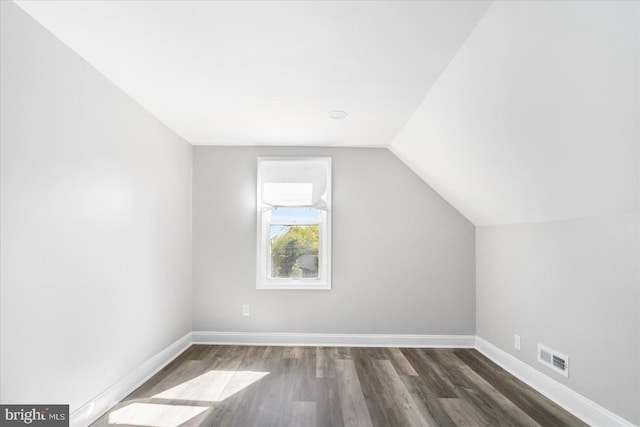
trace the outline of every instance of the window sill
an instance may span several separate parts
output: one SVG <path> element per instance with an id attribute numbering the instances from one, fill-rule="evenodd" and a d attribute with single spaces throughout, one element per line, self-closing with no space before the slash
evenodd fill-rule
<path id="1" fill-rule="evenodd" d="M 272 282 L 258 282 L 256 288 L 258 290 L 331 290 L 331 284 L 326 282 L 291 282 L 287 281 L 280 282 L 276 281 Z"/>

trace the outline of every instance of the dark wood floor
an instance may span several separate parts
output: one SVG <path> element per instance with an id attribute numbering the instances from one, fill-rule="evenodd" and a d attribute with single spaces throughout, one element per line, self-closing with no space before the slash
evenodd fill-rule
<path id="1" fill-rule="evenodd" d="M 119 425 L 174 426 L 332 426 L 581 426 L 585 424 L 503 370 L 474 349 L 434 349 L 211 346 L 194 345 L 96 422 L 95 426 Z"/>

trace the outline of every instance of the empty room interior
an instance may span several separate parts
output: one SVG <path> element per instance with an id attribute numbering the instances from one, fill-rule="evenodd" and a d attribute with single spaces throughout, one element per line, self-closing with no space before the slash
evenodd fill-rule
<path id="1" fill-rule="evenodd" d="M 640 1 L 14 1 L 0 0 L 0 425 L 185 426 L 640 426 Z"/>

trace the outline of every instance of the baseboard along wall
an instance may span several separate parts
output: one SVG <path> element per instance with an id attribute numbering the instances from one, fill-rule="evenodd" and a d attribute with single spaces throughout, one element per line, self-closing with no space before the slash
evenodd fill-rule
<path id="1" fill-rule="evenodd" d="M 75 427 L 84 427 L 92 423 L 172 361 L 193 344 L 218 345 L 248 345 L 382 347 L 437 348 L 475 348 L 498 365 L 588 424 L 594 426 L 621 427 L 634 427 L 634 425 L 523 362 L 481 338 L 471 335 L 398 335 L 376 334 L 316 334 L 195 331 L 187 334 L 154 356 L 126 377 L 85 404 L 71 413 L 70 426 Z"/>
<path id="2" fill-rule="evenodd" d="M 495 363 L 511 374 L 536 390 L 583 421 L 592 426 L 613 427 L 635 427 L 632 423 L 618 416 L 559 382 L 544 374 L 508 353 L 479 337 L 476 337 L 476 349 Z"/>
<path id="3" fill-rule="evenodd" d="M 88 426 L 149 379 L 191 346 L 193 342 L 191 331 L 145 362 L 128 375 L 70 414 L 70 427 L 83 427 Z"/>
<path id="4" fill-rule="evenodd" d="M 329 346 L 336 347 L 340 346 L 357 347 L 398 347 L 429 348 L 473 348 L 475 344 L 475 336 L 471 335 L 397 335 L 375 334 L 314 334 L 292 333 L 260 333 L 242 332 L 238 333 L 222 332 L 194 331 L 192 336 L 194 344 L 260 345 L 295 346 Z"/>

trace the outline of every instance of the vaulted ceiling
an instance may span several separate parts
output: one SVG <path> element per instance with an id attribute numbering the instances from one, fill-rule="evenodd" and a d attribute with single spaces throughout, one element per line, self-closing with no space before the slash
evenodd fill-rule
<path id="1" fill-rule="evenodd" d="M 487 9 L 489 1 L 433 2 L 349 1 L 53 1 L 16 2 L 26 11 L 169 127 L 195 145 L 290 145 L 387 146 L 406 122 Z M 333 120 L 328 115 L 331 110 L 347 111 L 347 120 Z"/>
<path id="2" fill-rule="evenodd" d="M 18 5 L 169 127 L 193 144 L 216 145 L 266 145 L 387 147 L 476 225 L 562 220 L 584 216 L 637 213 L 640 124 L 640 3 L 611 1 L 598 2 L 376 1 L 253 2 L 211 1 L 15 1 Z M 328 117 L 331 110 L 346 110 L 348 117 L 338 120 Z"/>
<path id="3" fill-rule="evenodd" d="M 527 1 L 494 3 L 404 128 L 391 145 L 391 149 L 446 199 L 477 225 L 485 225 L 549 221 L 637 212 L 639 199 L 640 91 L 640 2 L 592 1 L 572 2 Z"/>

